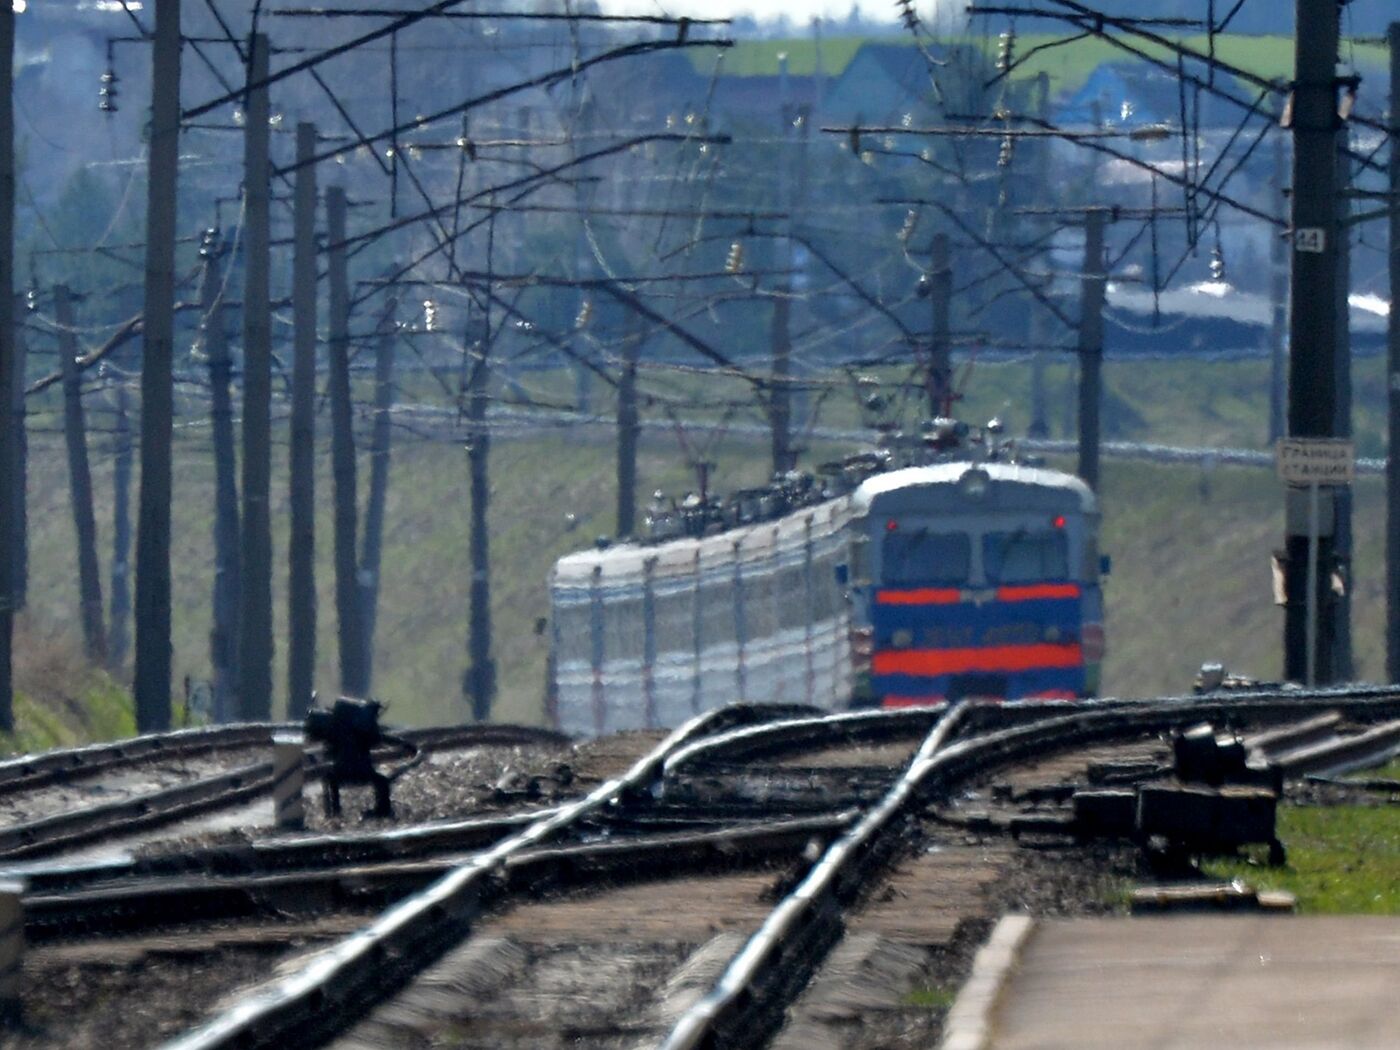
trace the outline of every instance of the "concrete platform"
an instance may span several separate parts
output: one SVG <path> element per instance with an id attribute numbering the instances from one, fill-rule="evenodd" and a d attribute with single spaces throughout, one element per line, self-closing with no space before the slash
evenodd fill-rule
<path id="1" fill-rule="evenodd" d="M 1400 987 L 1400 918 L 1356 916 L 1191 916 L 1025 921 L 994 934 L 950 1016 L 944 1048 L 963 1050 L 1126 1050 L 1197 1050 L 1206 1046 L 1238 1050 L 1394 1050 L 1400 1046 L 1400 1012 L 1396 1008 L 1396 989 Z"/>

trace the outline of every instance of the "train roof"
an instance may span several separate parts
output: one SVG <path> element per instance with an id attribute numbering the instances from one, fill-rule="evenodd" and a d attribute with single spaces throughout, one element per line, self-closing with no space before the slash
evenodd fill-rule
<path id="1" fill-rule="evenodd" d="M 610 578 L 640 577 L 649 564 L 657 579 L 692 573 L 698 565 L 703 567 L 719 562 L 747 561 L 768 558 L 782 550 L 800 551 L 807 538 L 817 539 L 839 531 L 850 517 L 850 496 L 841 496 L 795 509 L 779 518 L 743 525 L 703 537 L 683 537 L 658 543 L 620 542 L 601 548 L 584 549 L 564 555 L 554 564 L 553 583 L 557 585 L 577 584 L 591 577 L 595 570 Z"/>
<path id="2" fill-rule="evenodd" d="M 994 483 L 1012 484 L 1052 492 L 1059 492 L 1072 499 L 1080 512 L 1091 515 L 1098 510 L 1094 492 L 1078 477 L 1060 471 L 1009 463 L 960 461 L 904 468 L 876 475 L 863 482 L 852 495 L 852 510 L 857 515 L 867 513 L 883 497 L 915 488 L 955 486 L 967 471 L 974 468 L 984 471 Z"/>

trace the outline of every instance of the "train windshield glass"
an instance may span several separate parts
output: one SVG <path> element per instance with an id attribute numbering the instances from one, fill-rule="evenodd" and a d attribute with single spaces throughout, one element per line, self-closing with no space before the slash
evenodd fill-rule
<path id="1" fill-rule="evenodd" d="M 882 581 L 885 586 L 963 585 L 968 582 L 971 560 L 971 541 L 966 533 L 932 533 L 925 527 L 887 532 L 882 547 Z"/>
<path id="2" fill-rule="evenodd" d="M 983 536 L 983 560 L 986 577 L 989 583 L 1013 584 L 1063 580 L 1068 579 L 1069 573 L 1067 537 L 1063 531 L 1028 531 L 1023 529 L 1012 532 L 991 532 Z"/>

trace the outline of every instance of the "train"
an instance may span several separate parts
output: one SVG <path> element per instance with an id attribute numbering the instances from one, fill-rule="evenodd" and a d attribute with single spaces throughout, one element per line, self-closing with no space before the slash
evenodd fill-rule
<path id="1" fill-rule="evenodd" d="M 885 448 L 824 466 L 822 480 L 796 473 L 723 501 L 692 495 L 673 507 L 658 493 L 646 517 L 648 535 L 638 541 L 600 544 L 559 558 L 549 575 L 551 637 L 546 713 L 557 729 L 579 735 L 676 726 L 698 713 L 736 701 L 803 704 L 826 710 L 908 706 L 965 698 L 1076 700 L 1097 695 L 1106 646 L 1103 587 L 1109 563 L 1098 551 L 1099 513 L 1094 493 L 1077 477 L 1020 459 L 994 426 L 974 435 L 962 424 L 947 423 L 923 444 L 919 462 Z"/>

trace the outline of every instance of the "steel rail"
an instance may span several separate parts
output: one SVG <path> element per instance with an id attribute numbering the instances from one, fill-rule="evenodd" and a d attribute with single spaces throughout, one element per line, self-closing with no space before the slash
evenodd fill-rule
<path id="1" fill-rule="evenodd" d="M 0 796 L 129 766 L 233 748 L 270 745 L 273 734 L 300 731 L 300 725 L 292 723 L 239 723 L 191 728 L 69 748 L 56 749 L 0 761 Z M 537 727 L 465 725 L 406 729 L 397 734 L 422 746 L 449 746 L 444 742 L 481 738 L 483 743 L 563 743 L 569 739 L 562 733 Z"/>
<path id="2" fill-rule="evenodd" d="M 160 878 L 68 892 L 31 895 L 25 898 L 25 935 L 36 943 L 81 935 L 150 932 L 196 921 L 266 919 L 355 908 L 364 911 L 417 891 L 472 860 L 468 854 L 422 860 L 379 862 L 350 867 L 259 875 Z M 785 821 L 758 821 L 714 831 L 642 835 L 614 841 L 540 847 L 509 856 L 483 904 L 601 881 L 611 884 L 659 879 L 680 872 L 745 869 L 794 856 L 812 841 L 841 831 L 857 814 L 848 810 Z"/>
<path id="3" fill-rule="evenodd" d="M 887 863 L 901 839 L 899 834 L 934 793 L 951 791 L 958 783 L 1006 762 L 1114 737 L 1160 731 L 1203 719 L 1260 719 L 1296 717 L 1299 711 L 1333 705 L 1360 717 L 1394 716 L 1400 709 L 1400 695 L 1393 688 L 1252 694 L 1246 697 L 1215 696 L 1132 704 L 1106 704 L 950 742 L 948 737 L 964 723 L 975 726 L 993 716 L 997 706 L 982 703 L 958 706 L 934 727 L 903 775 L 886 796 L 815 861 L 800 884 L 774 908 L 762 926 L 737 953 L 712 990 L 679 1019 L 662 1045 L 662 1050 L 728 1050 L 763 1045 L 780 1024 L 783 1010 L 803 987 L 844 932 L 843 909 L 852 903 L 875 871 Z"/>
<path id="4" fill-rule="evenodd" d="M 55 814 L 0 828 L 0 858 L 16 859 L 51 853 L 117 834 L 153 827 L 206 811 L 243 803 L 270 789 L 273 777 L 272 762 L 260 762 L 113 802 Z M 428 752 L 468 746 L 501 746 L 507 744 L 561 742 L 567 739 L 554 732 L 526 727 L 465 725 L 404 731 L 398 734 Z M 313 779 L 323 776 L 329 765 L 319 760 L 320 749 L 312 749 L 306 775 Z"/>
<path id="5" fill-rule="evenodd" d="M 299 971 L 260 988 L 202 1026 L 165 1044 L 168 1050 L 239 1050 L 309 1044 L 350 1022 L 465 936 L 513 857 L 540 846 L 594 814 L 649 794 L 670 754 L 701 735 L 720 732 L 737 725 L 805 713 L 808 709 L 771 705 L 735 705 L 698 715 L 674 731 L 623 775 L 605 782 L 584 798 L 554 811 L 488 850 L 473 855 L 420 893 L 398 903 L 364 928 L 311 959 Z"/>

